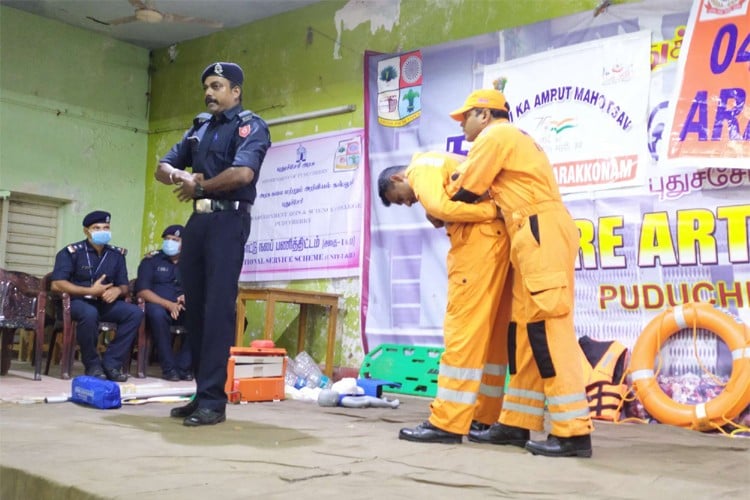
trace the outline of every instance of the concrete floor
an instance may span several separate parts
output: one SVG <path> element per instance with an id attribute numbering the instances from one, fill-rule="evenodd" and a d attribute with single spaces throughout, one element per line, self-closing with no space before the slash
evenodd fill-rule
<path id="1" fill-rule="evenodd" d="M 86 499 L 319 499 L 333 497 L 360 499 L 538 498 L 679 499 L 745 498 L 750 488 L 750 439 L 709 435 L 662 425 L 596 424 L 593 459 L 557 459 L 533 456 L 518 448 L 476 444 L 444 445 L 410 443 L 396 439 L 398 430 L 426 419 L 430 399 L 389 394 L 402 402 L 398 409 L 322 408 L 315 403 L 289 400 L 228 406 L 227 422 L 213 427 L 187 428 L 168 416 L 172 404 L 154 403 L 103 411 L 70 403 L 44 404 L 44 397 L 69 393 L 71 382 L 52 377 L 33 382 L 28 364 L 14 362 L 8 375 L 0 379 L 0 496 L 3 500 Z M 165 382 L 158 378 L 130 379 L 136 384 L 190 387 L 190 382 Z"/>

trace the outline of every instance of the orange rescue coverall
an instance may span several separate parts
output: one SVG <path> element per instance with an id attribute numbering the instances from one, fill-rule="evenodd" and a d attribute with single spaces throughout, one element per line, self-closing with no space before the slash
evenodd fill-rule
<path id="1" fill-rule="evenodd" d="M 506 279 L 509 269 L 509 242 L 504 223 L 498 218 L 495 203 L 489 200 L 475 204 L 450 201 L 445 189 L 450 177 L 466 157 L 440 152 L 415 153 L 406 172 L 407 181 L 427 213 L 444 222 L 451 244 L 447 257 L 448 285 L 448 297 L 444 325 L 445 348 L 440 360 L 437 394 L 431 405 L 430 423 L 441 429 L 458 434 L 468 434 L 472 419 L 488 424 L 496 422 L 500 414 L 507 366 L 507 330 L 510 319 L 511 279 Z"/>
<path id="2" fill-rule="evenodd" d="M 503 424 L 533 430 L 543 430 L 545 399 L 550 413 L 552 435 L 563 438 L 590 434 L 593 429 L 589 412 L 580 357 L 581 353 L 574 330 L 574 264 L 579 245 L 579 233 L 571 216 L 564 205 L 548 157 L 531 137 L 506 120 L 501 119 L 486 127 L 476 138 L 460 175 L 447 189 L 454 199 L 470 199 L 487 192 L 501 208 L 511 241 L 510 258 L 513 269 L 513 299 L 508 349 L 511 376 L 499 421 Z"/>

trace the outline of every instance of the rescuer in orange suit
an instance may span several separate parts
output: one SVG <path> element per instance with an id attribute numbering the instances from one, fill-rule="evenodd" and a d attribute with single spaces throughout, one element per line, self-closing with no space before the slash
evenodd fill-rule
<path id="1" fill-rule="evenodd" d="M 378 184 L 379 194 L 384 205 L 396 204 L 410 206 L 417 201 L 421 203 L 434 227 L 445 226 L 451 245 L 447 256 L 448 288 L 447 308 L 444 319 L 444 351 L 440 360 L 437 394 L 432 403 L 430 419 L 413 428 L 400 429 L 399 438 L 419 442 L 460 443 L 467 432 L 484 428 L 497 421 L 500 413 L 507 366 L 507 330 L 510 319 L 511 287 L 506 277 L 509 271 L 509 243 L 504 223 L 499 219 L 497 206 L 489 199 L 473 204 L 450 201 L 444 188 L 465 157 L 444 152 L 426 152 L 414 154 L 409 166 L 391 167 L 380 173 Z"/>
<path id="2" fill-rule="evenodd" d="M 449 114 L 455 120 L 461 122 L 466 141 L 474 141 L 461 171 L 447 188 L 452 200 L 473 203 L 488 193 L 501 209 L 510 238 L 510 262 L 514 271 L 511 321 L 508 335 L 510 380 L 499 421 L 486 430 L 470 432 L 469 439 L 475 442 L 518 445 L 523 442 L 530 453 L 548 456 L 569 456 L 590 457 L 592 453 L 590 434 L 593 429 L 589 412 L 580 357 L 581 353 L 574 330 L 574 263 L 578 249 L 579 233 L 571 216 L 564 205 L 548 157 L 532 138 L 509 122 L 509 107 L 503 93 L 494 89 L 472 91 L 462 107 Z M 551 431 L 545 441 L 529 441 L 529 430 L 543 431 L 545 400 L 550 415 Z"/>

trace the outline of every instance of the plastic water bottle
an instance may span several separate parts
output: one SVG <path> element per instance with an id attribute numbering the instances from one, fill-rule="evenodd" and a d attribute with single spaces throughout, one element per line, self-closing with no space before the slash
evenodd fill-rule
<path id="1" fill-rule="evenodd" d="M 322 389 L 327 389 L 331 387 L 331 383 L 329 378 L 321 373 L 320 375 L 313 373 L 307 378 L 306 385 L 309 388 L 314 388 L 318 387 Z"/>
<path id="2" fill-rule="evenodd" d="M 314 388 L 318 387 L 323 388 L 330 388 L 331 382 L 329 378 L 322 373 L 318 365 L 311 356 L 304 351 L 301 351 L 295 358 L 295 365 L 297 374 L 304 379 L 306 388 Z"/>
<path id="3" fill-rule="evenodd" d="M 294 387 L 298 389 L 305 384 L 300 384 L 301 378 L 297 373 L 298 369 L 295 360 L 287 356 L 286 359 L 286 370 L 284 375 L 285 377 L 285 384 Z"/>

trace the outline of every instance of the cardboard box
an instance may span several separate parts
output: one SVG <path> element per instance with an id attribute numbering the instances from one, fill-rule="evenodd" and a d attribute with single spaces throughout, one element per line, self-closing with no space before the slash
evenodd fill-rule
<path id="1" fill-rule="evenodd" d="M 241 401 L 253 402 L 283 400 L 285 387 L 286 355 L 286 350 L 281 348 L 231 347 L 227 370 L 227 380 L 225 388 L 230 402 L 237 403 Z"/>

